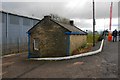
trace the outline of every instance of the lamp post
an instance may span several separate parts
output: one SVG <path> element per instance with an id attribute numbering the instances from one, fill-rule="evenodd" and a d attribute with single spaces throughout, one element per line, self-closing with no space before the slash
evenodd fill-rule
<path id="1" fill-rule="evenodd" d="M 95 7 L 94 0 L 93 1 L 93 46 L 95 46 Z"/>

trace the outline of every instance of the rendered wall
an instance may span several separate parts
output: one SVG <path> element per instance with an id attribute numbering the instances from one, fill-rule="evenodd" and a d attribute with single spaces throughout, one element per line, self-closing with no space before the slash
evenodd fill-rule
<path id="1" fill-rule="evenodd" d="M 72 51 L 78 48 L 83 44 L 86 43 L 87 37 L 86 35 L 70 35 L 70 53 L 72 53 Z"/>

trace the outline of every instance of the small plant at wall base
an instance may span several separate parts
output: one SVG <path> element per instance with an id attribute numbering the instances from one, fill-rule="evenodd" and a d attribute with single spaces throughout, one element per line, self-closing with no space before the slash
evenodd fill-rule
<path id="1" fill-rule="evenodd" d="M 72 53 L 72 55 L 79 54 L 83 53 L 88 52 L 91 50 L 93 43 L 93 35 L 92 34 L 88 34 L 87 37 L 87 43 L 83 43 L 79 48 L 75 49 Z M 96 34 L 95 37 L 95 42 L 98 43 L 96 42 L 101 41 L 102 38 L 103 40 L 103 36 L 99 35 L 101 34 Z"/>
<path id="2" fill-rule="evenodd" d="M 88 43 L 83 43 L 79 48 L 75 49 L 72 53 L 72 55 L 80 54 L 90 51 L 92 47 L 92 44 Z"/>

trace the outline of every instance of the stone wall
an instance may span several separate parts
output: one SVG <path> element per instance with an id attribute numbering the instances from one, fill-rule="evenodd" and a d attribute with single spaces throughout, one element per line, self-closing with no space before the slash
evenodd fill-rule
<path id="1" fill-rule="evenodd" d="M 68 35 L 67 35 L 64 33 L 68 31 L 55 23 L 48 19 L 44 19 L 46 20 L 42 20 L 39 25 L 36 25 L 39 27 L 36 27 L 33 29 L 30 37 L 31 37 L 30 40 L 30 48 L 31 56 L 34 57 L 46 57 L 61 56 L 65 56 L 67 52 L 68 45 L 67 44 L 68 39 Z M 38 38 L 39 40 L 39 50 L 37 51 L 36 52 L 33 48 L 33 40 L 34 38 Z"/>
<path id="2" fill-rule="evenodd" d="M 83 44 L 86 43 L 87 39 L 87 36 L 85 35 L 70 35 L 70 53 L 72 53 L 72 51 L 78 48 Z"/>

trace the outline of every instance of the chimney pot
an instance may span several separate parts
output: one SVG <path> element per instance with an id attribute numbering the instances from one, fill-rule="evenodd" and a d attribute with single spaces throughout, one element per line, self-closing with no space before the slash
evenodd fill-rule
<path id="1" fill-rule="evenodd" d="M 52 17 L 50 15 L 46 15 L 45 17 L 44 15 L 44 18 L 49 19 Z"/>
<path id="2" fill-rule="evenodd" d="M 74 25 L 74 21 L 72 20 L 70 20 L 70 25 L 74 26 L 72 25 Z"/>

